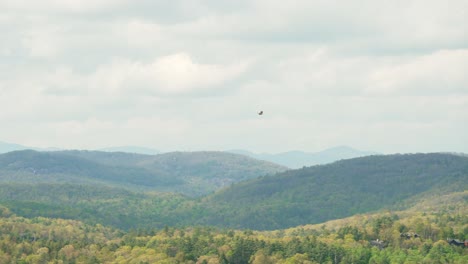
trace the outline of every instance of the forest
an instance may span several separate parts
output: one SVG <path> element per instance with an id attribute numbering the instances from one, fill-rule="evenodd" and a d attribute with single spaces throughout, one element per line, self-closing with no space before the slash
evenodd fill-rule
<path id="1" fill-rule="evenodd" d="M 57 182 L 55 174 L 36 174 L 32 176 L 44 181 L 29 183 L 15 178 L 13 171 L 0 186 L 0 203 L 6 206 L 17 215 L 27 217 L 39 216 L 80 220 L 90 224 L 101 224 L 125 230 L 143 228 L 161 228 L 165 226 L 215 226 L 223 228 L 266 230 L 282 229 L 301 225 L 318 223 L 382 209 L 404 209 L 423 199 L 447 193 L 458 192 L 468 189 L 467 177 L 468 173 L 468 158 L 447 154 L 414 154 L 404 155 L 372 156 L 340 161 L 330 164 L 303 168 L 265 176 L 261 176 L 224 187 L 213 193 L 200 197 L 190 197 L 182 193 L 153 191 L 138 191 L 132 188 L 125 188 L 125 184 L 121 182 L 117 185 L 94 182 Z M 25 161 L 21 159 L 9 164 L 22 168 L 19 173 L 27 166 L 36 170 L 41 167 L 32 167 L 35 163 Z M 189 170 L 190 166 L 182 164 L 178 167 L 187 167 L 177 172 Z M 203 168 L 200 164 L 199 171 L 206 170 L 212 165 Z M 58 163 L 55 167 L 63 169 L 66 167 Z M 193 154 L 190 163 L 196 163 Z M 75 170 L 86 171 L 86 167 Z M 101 155 L 92 151 L 92 155 Z M 89 153 L 78 152 L 83 155 Z"/>
<path id="2" fill-rule="evenodd" d="M 65 183 L 110 186 L 139 192 L 146 191 L 175 192 L 192 197 L 207 195 L 221 188 L 237 182 L 284 171 L 288 168 L 273 163 L 255 159 L 233 153 L 210 151 L 186 152 L 173 152 L 156 155 L 145 155 L 132 153 L 77 150 L 42 152 L 30 150 L 23 150 L 0 154 L 0 182 L 9 183 L 54 183 L 61 184 Z"/>
<path id="3" fill-rule="evenodd" d="M 468 263 L 468 247 L 448 244 L 447 237 L 461 240 L 468 239 L 468 220 L 466 216 L 466 206 L 460 214 L 450 210 L 433 213 L 406 212 L 359 215 L 348 218 L 339 223 L 327 223 L 315 226 L 304 226 L 283 230 L 266 231 L 238 230 L 196 226 L 182 228 L 166 227 L 159 229 L 143 229 L 124 231 L 99 225 L 88 225 L 76 220 L 68 220 L 39 217 L 29 219 L 16 216 L 6 208 L 2 207 L 0 221 L 0 263 L 200 263 L 250 263 L 254 264 L 277 263 L 297 264 L 304 263 Z"/>
<path id="4" fill-rule="evenodd" d="M 116 173 L 107 167 L 127 158 L 104 155 L 90 166 L 86 157 L 79 157 L 82 161 L 69 168 L 60 162 L 90 153 L 81 152 L 56 156 L 38 155 L 34 152 L 25 152 L 28 156 L 0 156 L 2 184 L 0 184 L 0 263 L 240 263 L 468 263 L 468 249 L 463 243 L 468 240 L 468 193 L 467 188 L 468 158 L 450 154 L 425 154 L 372 156 L 340 161 L 334 163 L 265 175 L 261 175 L 220 188 L 215 193 L 194 197 L 175 192 L 162 192 L 152 189 L 124 188 L 126 183 L 115 181 Z M 255 171 L 244 165 L 224 159 L 221 165 L 211 162 L 205 165 L 192 156 L 179 167 L 178 173 L 192 169 L 186 162 L 198 164 L 200 177 L 211 167 L 244 166 L 243 171 Z M 135 163 L 146 173 L 151 166 L 134 161 L 143 158 L 137 155 L 134 160 L 128 158 L 127 163 Z M 100 172 L 105 173 L 110 181 L 104 183 L 92 175 Z M 63 170 L 67 170 L 66 175 L 80 181 L 65 183 Z M 36 182 L 26 183 L 24 176 L 36 178 Z M 168 162 L 174 162 L 171 155 Z M 175 178 L 184 181 L 188 178 Z"/>

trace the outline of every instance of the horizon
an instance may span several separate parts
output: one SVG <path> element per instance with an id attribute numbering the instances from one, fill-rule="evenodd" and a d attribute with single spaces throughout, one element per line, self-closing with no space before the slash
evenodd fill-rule
<path id="1" fill-rule="evenodd" d="M 24 148 L 19 150 L 31 150 L 43 152 L 44 151 L 91 151 L 114 152 L 125 152 L 130 153 L 154 155 L 175 152 L 226 152 L 240 154 L 236 152 L 246 152 L 255 155 L 277 155 L 298 152 L 306 154 L 319 154 L 327 151 L 344 149 L 363 153 L 369 153 L 369 155 L 383 155 L 406 154 L 416 154 L 423 153 L 427 154 L 434 153 L 468 154 L 467 152 L 445 151 L 437 151 L 423 152 L 419 151 L 411 152 L 384 152 L 376 150 L 359 149 L 352 146 L 344 145 L 332 146 L 317 150 L 312 150 L 294 149 L 283 151 L 274 151 L 270 152 L 239 148 L 227 149 L 175 149 L 165 150 L 151 147 L 131 145 L 119 146 L 110 146 L 98 148 L 63 148 L 55 146 L 53 147 L 42 147 L 32 146 L 11 142 L 7 142 L 0 140 L 0 146 L 3 144 L 16 146 Z M 124 149 L 134 149 L 134 151 L 126 150 Z M 2 154 L 1 150 L 0 154 Z M 148 153 L 153 152 L 155 153 Z"/>
<path id="2" fill-rule="evenodd" d="M 437 1 L 387 2 L 370 0 L 344 3 L 298 0 L 291 3 L 280 1 L 206 1 L 200 2 L 131 0 L 109 1 L 100 0 L 64 1 L 46 0 L 39 3 L 24 1 L 0 1 L 0 31 L 4 39 L 0 44 L 0 140 L 38 148 L 99 149 L 115 146 L 140 146 L 163 151 L 174 150 L 186 151 L 243 149 L 258 153 L 280 153 L 290 151 L 318 152 L 334 146 L 351 146 L 356 149 L 384 153 L 468 152 L 468 40 L 467 1 L 457 0 L 448 3 Z"/>

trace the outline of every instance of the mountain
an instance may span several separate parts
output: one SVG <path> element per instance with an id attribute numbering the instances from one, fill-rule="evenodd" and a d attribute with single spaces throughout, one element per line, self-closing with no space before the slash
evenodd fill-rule
<path id="1" fill-rule="evenodd" d="M 9 143 L 3 142 L 0 141 L 0 154 L 9 152 L 14 151 L 21 150 L 30 149 L 29 147 L 23 146 L 22 145 Z"/>
<path id="2" fill-rule="evenodd" d="M 229 152 L 240 154 L 252 157 L 257 159 L 264 160 L 279 164 L 286 166 L 290 168 L 301 168 L 305 166 L 310 166 L 329 163 L 339 160 L 365 156 L 374 155 L 379 154 L 375 152 L 363 151 L 358 150 L 345 146 L 339 146 L 322 151 L 314 153 L 299 151 L 292 151 L 275 154 L 262 153 L 258 154 L 254 153 L 244 150 L 230 150 Z"/>
<path id="3" fill-rule="evenodd" d="M 111 152 L 117 152 L 134 153 L 138 154 L 155 155 L 160 154 L 161 152 L 157 150 L 149 148 L 134 146 L 120 146 L 116 147 L 111 147 L 99 149 L 98 151 Z"/>
<path id="4" fill-rule="evenodd" d="M 220 153 L 213 152 L 191 153 L 171 153 L 153 156 L 133 154 L 122 164 L 136 170 L 129 175 L 139 176 L 134 179 L 124 178 L 117 180 L 112 178 L 122 175 L 108 168 L 120 169 L 119 167 L 107 165 L 124 159 L 124 153 L 68 151 L 32 159 L 46 165 L 48 174 L 42 174 L 43 168 L 25 158 L 21 161 L 0 155 L 1 178 L 3 182 L 0 186 L 0 202 L 18 215 L 30 217 L 36 216 L 57 217 L 83 220 L 90 223 L 101 223 L 124 229 L 200 225 L 261 230 L 273 230 L 308 224 L 312 224 L 359 214 L 394 208 L 402 209 L 413 207 L 422 200 L 426 201 L 455 192 L 468 190 L 468 158 L 454 155 L 437 153 L 376 156 L 362 157 L 259 177 L 230 185 L 213 194 L 192 198 L 176 194 L 154 192 L 154 190 L 176 190 L 197 186 L 202 182 L 206 183 L 217 176 L 210 166 L 227 171 L 234 165 L 248 158 L 235 154 L 233 159 L 227 159 Z M 162 186 L 147 186 L 145 190 L 153 190 L 149 192 L 141 192 L 142 187 L 131 189 L 129 185 L 139 186 L 137 180 L 145 181 L 151 168 L 173 173 L 166 181 L 164 177 L 160 180 Z M 67 178 L 60 178 L 63 174 L 62 169 L 76 164 L 72 175 Z M 22 170 L 35 170 L 37 174 L 29 174 L 29 180 L 20 181 L 23 176 Z M 92 165 L 78 155 L 96 160 Z M 7 168 L 18 173 L 5 177 Z M 34 177 L 45 177 L 41 182 L 33 182 Z M 183 176 L 185 171 L 192 171 L 191 177 Z M 100 175 L 89 174 L 93 171 L 101 171 Z M 452 204 L 448 199 L 440 202 Z M 466 204 L 466 199 L 456 200 Z M 246 177 L 226 174 L 230 177 Z M 87 171 L 83 168 L 94 168 Z M 225 160 L 231 160 L 231 165 Z M 25 153 L 12 153 L 16 155 Z"/>
<path id="5" fill-rule="evenodd" d="M 161 153 L 160 151 L 153 149 L 144 147 L 134 146 L 119 146 L 115 147 L 111 147 L 99 149 L 96 151 L 111 152 L 120 152 L 151 155 L 156 155 Z M 64 149 L 56 148 L 44 148 L 30 147 L 12 143 L 2 142 L 0 140 L 0 154 L 1 154 L 13 151 L 21 150 L 25 150 L 29 149 L 39 151 L 60 151 Z"/>
<path id="6" fill-rule="evenodd" d="M 52 147 L 48 148 L 41 148 L 25 146 L 18 144 L 2 142 L 0 140 L 0 154 L 7 153 L 12 151 L 25 150 L 47 151 L 58 151 L 62 149 Z"/>
<path id="7" fill-rule="evenodd" d="M 434 153 L 432 154 L 418 154 L 371 156 L 338 161 L 330 164 L 303 168 L 298 170 L 291 170 L 269 177 L 263 177 L 240 183 L 206 198 L 202 207 L 206 212 L 206 216 L 199 222 L 217 225 L 221 223 L 226 226 L 256 229 L 275 229 L 311 223 L 317 223 L 329 220 L 350 216 L 354 214 L 368 212 L 399 205 L 404 201 L 423 194 L 434 193 L 441 193 L 468 190 L 468 158 L 449 154 Z"/>
<path id="8" fill-rule="evenodd" d="M 299 151 L 292 151 L 274 154 L 264 153 L 255 153 L 245 150 L 230 150 L 226 152 L 247 156 L 255 159 L 267 161 L 287 167 L 296 169 L 306 166 L 310 166 L 329 163 L 339 160 L 365 156 L 378 154 L 379 153 L 358 150 L 345 146 L 339 146 L 315 153 Z M 163 152 L 150 148 L 135 146 L 118 146 L 116 147 L 111 147 L 98 149 L 97 152 L 118 152 L 148 155 L 157 155 Z M 0 154 L 18 150 L 24 150 L 29 149 L 39 151 L 61 151 L 64 149 L 54 148 L 41 148 L 31 147 L 10 143 L 0 142 Z"/>
<path id="9" fill-rule="evenodd" d="M 69 151 L 39 152 L 30 150 L 10 152 L 0 155 L 0 181 L 7 182 L 29 183 L 33 182 L 40 183 L 104 184 L 116 187 L 137 190 L 156 190 L 170 192 L 177 192 L 192 196 L 197 196 L 212 192 L 218 189 L 236 182 L 286 170 L 286 168 L 269 162 L 256 160 L 245 156 L 230 153 L 218 152 L 176 152 L 157 155 L 145 155 L 132 153 L 88 151 Z"/>
<path id="10" fill-rule="evenodd" d="M 87 151 L 64 151 L 63 154 L 78 157 L 109 166 L 123 166 L 141 168 L 151 173 L 169 178 L 178 180 L 179 184 L 171 186 L 162 186 L 156 190 L 171 192 L 177 192 L 192 196 L 198 196 L 213 192 L 219 189 L 237 182 L 279 172 L 285 171 L 287 168 L 270 162 L 258 160 L 241 155 L 224 152 L 208 151 L 186 152 L 172 152 L 155 155 L 145 155 L 132 153 Z"/>
<path id="11" fill-rule="evenodd" d="M 168 185 L 180 184 L 182 182 L 166 174 L 155 174 L 142 168 L 127 166 L 110 166 L 83 158 L 67 154 L 69 151 L 62 152 L 58 151 L 54 152 L 41 152 L 30 150 L 24 150 L 22 151 L 14 151 L 0 155 L 0 181 L 9 182 L 29 182 L 45 183 L 49 182 L 56 183 L 62 183 L 70 182 L 78 184 L 82 183 L 105 184 L 127 187 L 139 187 L 156 188 Z"/>

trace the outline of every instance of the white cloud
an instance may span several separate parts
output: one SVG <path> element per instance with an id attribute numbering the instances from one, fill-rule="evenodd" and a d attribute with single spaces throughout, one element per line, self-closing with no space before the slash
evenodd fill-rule
<path id="1" fill-rule="evenodd" d="M 17 0 L 2 0 L 0 3 L 0 8 L 11 10 L 41 11 L 67 11 L 80 12 L 97 10 L 102 9 L 106 9 L 115 6 L 119 6 L 130 1 L 125 0 L 60 0 L 47 0 L 39 1 Z"/>
<path id="2" fill-rule="evenodd" d="M 142 20 L 137 19 L 130 21 L 124 25 L 119 25 L 115 28 L 116 34 L 122 35 L 122 38 L 126 40 L 130 46 L 149 48 L 153 47 L 159 44 L 160 42 L 165 41 L 164 36 L 163 28 L 161 25 Z"/>
<path id="3" fill-rule="evenodd" d="M 61 42 L 60 32 L 58 27 L 51 27 L 49 28 L 40 28 L 33 30 L 24 36 L 22 38 L 22 46 L 28 50 L 31 57 L 50 57 L 59 55 L 62 51 L 63 44 Z"/>
<path id="4" fill-rule="evenodd" d="M 185 120 L 168 119 L 164 119 L 157 117 L 139 117 L 115 121 L 105 120 L 92 117 L 84 120 L 70 120 L 37 124 L 35 131 L 35 135 L 30 135 L 26 132 L 21 132 L 22 136 L 29 139 L 27 143 L 33 146 L 47 147 L 41 138 L 47 136 L 51 136 L 55 138 L 54 146 L 63 148 L 82 149 L 90 149 L 106 147 L 113 145 L 116 141 L 123 144 L 134 145 L 144 145 L 162 148 L 169 148 L 184 139 L 184 137 L 189 129 L 189 124 Z"/>
<path id="5" fill-rule="evenodd" d="M 432 54 L 420 56 L 399 62 L 376 69 L 370 75 L 370 82 L 366 91 L 372 94 L 398 94 L 421 95 L 465 94 L 468 94 L 468 78 L 466 74 L 466 69 L 468 69 L 468 49 L 462 50 L 444 50 L 436 52 Z"/>
<path id="6" fill-rule="evenodd" d="M 139 93 L 159 95 L 167 95 L 188 94 L 204 92 L 214 89 L 222 89 L 224 84 L 237 78 L 246 71 L 248 65 L 244 62 L 227 65 L 205 64 L 195 62 L 187 53 L 178 53 L 158 58 L 149 63 L 134 62 L 124 60 L 116 61 L 110 65 L 101 66 L 91 78 L 91 86 L 95 89 L 102 89 L 112 93 L 117 92 Z"/>
<path id="7" fill-rule="evenodd" d="M 468 115 L 468 82 L 465 72 L 468 67 L 467 1 L 442 2 L 438 1 L 318 1 L 296 0 L 291 2 L 263 0 L 230 2 L 222 1 L 109 1 L 54 1 L 0 1 L 0 87 L 1 123 L 0 140 L 42 146 L 73 147 L 97 147 L 109 145 L 140 144 L 160 149 L 249 148 L 256 151 L 279 151 L 295 149 L 314 151 L 334 145 L 348 144 L 377 151 L 412 150 L 439 150 L 445 146 L 455 151 L 466 151 Z M 259 110 L 266 111 L 260 120 L 255 113 Z"/>

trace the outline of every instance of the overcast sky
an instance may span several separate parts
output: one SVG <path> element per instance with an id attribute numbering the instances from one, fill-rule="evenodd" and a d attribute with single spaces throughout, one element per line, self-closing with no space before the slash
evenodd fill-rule
<path id="1" fill-rule="evenodd" d="M 359 149 L 386 153 L 447 151 L 468 152 L 468 0 L 375 1 L 255 0 L 180 0 L 0 0 L 0 140 L 29 146 L 86 149 L 128 145 L 149 147 L 163 151 L 247 149 L 256 152 L 279 152 L 291 150 L 318 151 L 334 146 L 347 145 Z M 259 110 L 265 111 L 263 116 L 256 115 Z"/>

